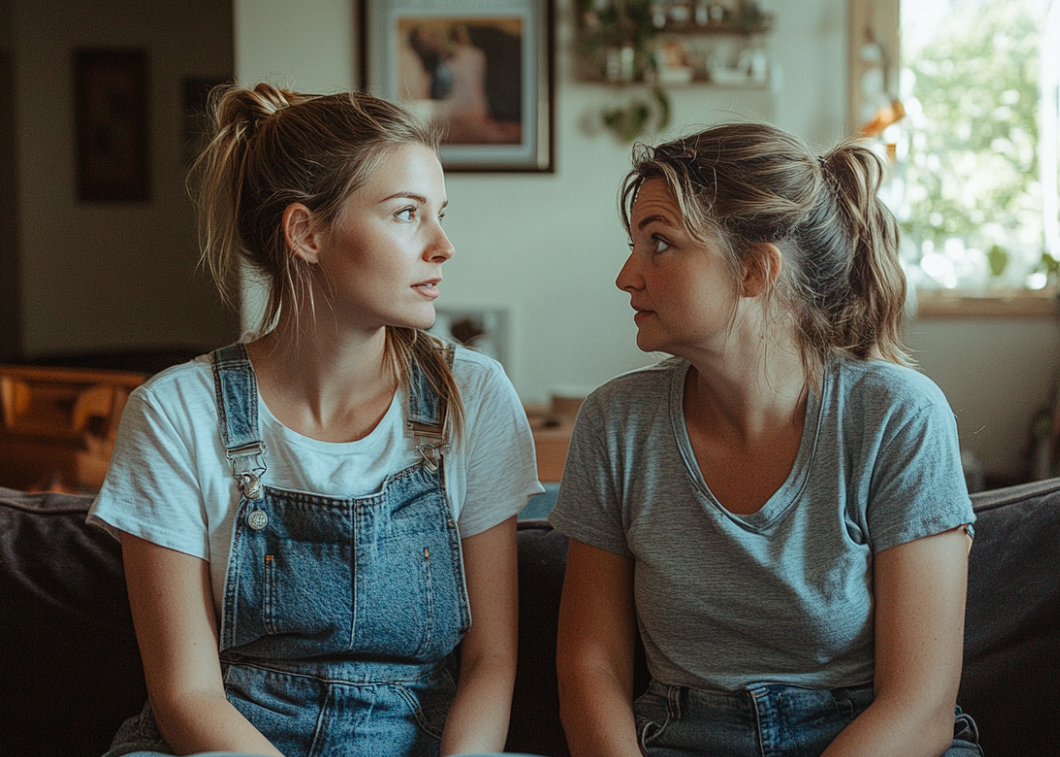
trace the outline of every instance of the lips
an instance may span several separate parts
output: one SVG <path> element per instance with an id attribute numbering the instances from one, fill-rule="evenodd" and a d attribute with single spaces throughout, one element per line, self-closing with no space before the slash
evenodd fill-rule
<path id="1" fill-rule="evenodd" d="M 412 288 L 429 299 L 435 299 L 441 294 L 438 286 L 442 278 L 436 278 L 415 284 Z"/>

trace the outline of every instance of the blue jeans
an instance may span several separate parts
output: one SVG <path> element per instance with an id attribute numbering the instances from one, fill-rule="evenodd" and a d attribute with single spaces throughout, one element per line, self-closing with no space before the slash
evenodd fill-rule
<path id="1" fill-rule="evenodd" d="M 710 755 L 714 757 L 818 757 L 843 729 L 867 708 L 873 699 L 872 687 L 828 691 L 781 685 L 766 685 L 735 693 L 720 693 L 663 684 L 652 681 L 647 692 L 637 699 L 634 707 L 639 741 L 643 752 L 650 757 L 673 757 L 692 755 Z M 982 757 L 974 721 L 957 708 L 953 744 L 944 757 Z"/>

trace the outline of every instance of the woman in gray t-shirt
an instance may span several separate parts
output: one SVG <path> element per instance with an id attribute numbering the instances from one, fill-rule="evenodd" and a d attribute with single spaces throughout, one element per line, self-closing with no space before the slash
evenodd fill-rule
<path id="1" fill-rule="evenodd" d="M 900 337 L 906 284 L 897 258 L 898 224 L 876 196 L 884 165 L 867 147 L 847 141 L 820 158 L 794 137 L 768 124 L 721 125 L 655 148 L 639 148 L 622 192 L 622 210 L 632 249 L 616 283 L 631 298 L 640 349 L 673 354 L 666 362 L 617 377 L 587 398 L 576 426 L 552 523 L 572 538 L 560 617 L 559 663 L 562 718 L 573 755 L 666 755 L 979 755 L 974 722 L 955 706 L 961 668 L 967 556 L 974 517 L 962 475 L 955 420 L 940 389 L 915 370 Z M 652 677 L 648 690 L 633 702 L 633 655 L 639 631 Z"/>

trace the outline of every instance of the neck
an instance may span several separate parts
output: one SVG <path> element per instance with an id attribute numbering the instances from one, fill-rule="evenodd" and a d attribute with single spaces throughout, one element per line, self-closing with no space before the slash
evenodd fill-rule
<path id="1" fill-rule="evenodd" d="M 688 358 L 692 364 L 685 390 L 685 412 L 688 417 L 727 431 L 736 438 L 754 437 L 794 423 L 801 427 L 808 394 L 808 380 L 794 336 L 774 333 L 763 337 L 735 333 L 722 353 L 692 355 Z"/>
<path id="2" fill-rule="evenodd" d="M 385 412 L 397 387 L 399 374 L 388 359 L 386 331 L 381 328 L 371 332 L 338 334 L 336 330 L 319 328 L 301 331 L 282 322 L 276 329 L 248 346 L 262 397 L 275 416 L 285 425 L 302 434 L 322 440 L 345 441 L 362 437 L 371 431 Z"/>

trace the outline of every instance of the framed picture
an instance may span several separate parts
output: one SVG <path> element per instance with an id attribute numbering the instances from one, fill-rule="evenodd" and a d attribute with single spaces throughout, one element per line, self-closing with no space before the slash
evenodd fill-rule
<path id="1" fill-rule="evenodd" d="M 553 0 L 361 0 L 361 68 L 363 88 L 398 103 L 445 130 L 440 156 L 447 171 L 512 171 L 549 172 L 553 170 L 553 95 L 552 32 Z"/>
<path id="2" fill-rule="evenodd" d="M 142 50 L 104 50 L 78 50 L 74 51 L 76 137 L 77 141 L 77 187 L 79 200 L 87 202 L 106 201 L 144 201 L 148 199 L 148 136 L 147 53 Z"/>

